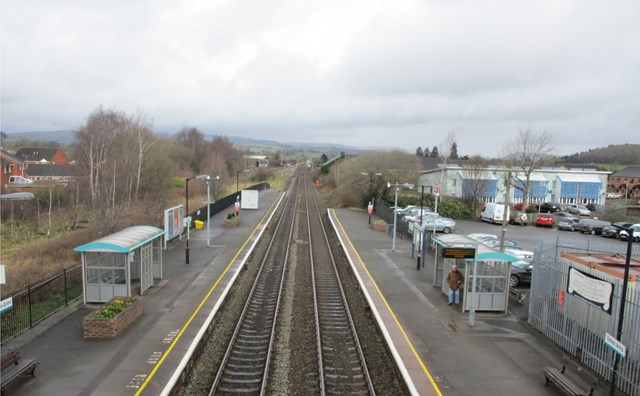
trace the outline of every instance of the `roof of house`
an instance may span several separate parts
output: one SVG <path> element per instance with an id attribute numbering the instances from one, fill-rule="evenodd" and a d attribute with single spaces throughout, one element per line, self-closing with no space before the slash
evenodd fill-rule
<path id="1" fill-rule="evenodd" d="M 628 166 L 623 169 L 612 173 L 611 177 L 640 177 L 640 166 Z"/>
<path id="2" fill-rule="evenodd" d="M 44 164 L 29 164 L 26 172 L 27 176 L 31 177 L 38 176 L 65 176 L 78 177 L 83 176 L 85 172 L 85 168 L 77 165 Z"/>
<path id="3" fill-rule="evenodd" d="M 24 161 L 39 161 L 43 160 L 49 161 L 52 159 L 59 149 L 55 148 L 42 148 L 27 147 L 19 149 L 16 153 L 16 157 L 20 158 Z"/>
<path id="4" fill-rule="evenodd" d="M 12 163 L 16 163 L 21 164 L 24 162 L 14 155 L 11 154 L 4 150 L 0 150 L 0 154 L 2 165 L 7 165 Z"/>

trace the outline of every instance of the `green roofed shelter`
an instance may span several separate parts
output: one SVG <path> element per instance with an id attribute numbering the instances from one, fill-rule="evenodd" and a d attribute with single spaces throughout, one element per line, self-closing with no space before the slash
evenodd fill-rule
<path id="1" fill-rule="evenodd" d="M 154 279 L 162 279 L 162 237 L 166 231 L 152 226 L 139 225 L 129 227 L 112 234 L 75 248 L 74 251 L 80 252 L 82 256 L 84 303 L 99 303 L 106 302 L 115 297 L 132 297 L 132 290 L 141 295 L 154 284 Z"/>
<path id="2" fill-rule="evenodd" d="M 446 281 L 446 276 L 453 264 L 457 265 L 459 271 L 463 273 L 465 280 L 465 286 L 461 289 L 462 313 L 473 309 L 479 311 L 500 311 L 507 312 L 509 295 L 509 281 L 511 274 L 511 263 L 519 260 L 519 259 L 478 242 L 465 235 L 452 233 L 437 236 L 434 240 L 435 244 L 434 263 L 434 284 L 438 285 L 439 281 L 443 294 L 448 294 L 449 287 Z M 442 256 L 446 248 L 458 248 L 458 250 L 475 249 L 475 257 L 469 258 L 455 258 Z M 472 295 L 475 300 L 475 308 L 472 303 Z"/>

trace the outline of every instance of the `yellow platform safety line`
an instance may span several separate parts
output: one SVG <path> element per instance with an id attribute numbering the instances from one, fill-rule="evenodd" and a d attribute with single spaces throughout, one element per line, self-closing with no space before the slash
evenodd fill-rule
<path id="1" fill-rule="evenodd" d="M 237 252 L 219 277 L 215 282 L 203 299 L 194 311 L 185 324 L 180 330 L 159 361 L 135 394 L 136 396 L 140 395 L 149 383 L 182 336 L 185 331 L 200 311 L 218 285 L 224 277 L 235 261 L 242 252 L 246 246 L 272 210 L 274 206 L 278 201 L 279 194 L 272 204 L 250 235 Z"/>
<path id="2" fill-rule="evenodd" d="M 337 213 L 333 211 L 336 219 L 346 238 L 356 255 L 362 267 L 369 277 L 379 295 L 392 316 L 396 324 L 399 328 L 410 348 L 413 354 L 418 361 L 423 371 L 428 378 L 434 389 L 439 396 L 442 396 L 442 393 L 430 372 L 427 368 L 417 352 L 404 329 L 400 323 L 397 317 L 391 308 L 385 297 L 367 268 L 359 253 L 350 239 L 338 217 Z"/>

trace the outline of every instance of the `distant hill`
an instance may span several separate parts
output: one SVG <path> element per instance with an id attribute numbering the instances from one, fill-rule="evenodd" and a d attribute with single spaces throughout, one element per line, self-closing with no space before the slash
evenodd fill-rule
<path id="1" fill-rule="evenodd" d="M 43 142 L 49 142 L 54 141 L 63 144 L 68 144 L 72 142 L 74 138 L 74 134 L 72 130 L 60 130 L 56 131 L 38 131 L 18 133 L 6 133 L 6 139 L 11 140 L 27 140 Z"/>
<path id="2" fill-rule="evenodd" d="M 622 145 L 610 145 L 606 147 L 590 149 L 588 151 L 561 157 L 562 160 L 570 164 L 609 164 L 632 165 L 640 165 L 640 144 L 626 144 Z"/>
<path id="3" fill-rule="evenodd" d="M 309 158 L 314 158 L 324 154 L 330 157 L 338 155 L 342 152 L 346 154 L 354 154 L 365 150 L 337 144 L 324 143 L 313 143 L 291 142 L 284 143 L 271 140 L 261 139 L 257 139 L 235 136 L 227 136 L 230 142 L 236 145 L 242 149 L 266 155 L 280 153 L 283 159 L 304 157 Z M 39 131 L 16 133 L 7 133 L 3 132 L 2 139 L 6 139 L 20 144 L 20 141 L 27 140 L 40 143 L 39 146 L 53 146 L 49 142 L 57 142 L 61 145 L 66 145 L 72 143 L 74 139 L 74 133 L 71 129 L 66 131 L 51 131 L 43 132 Z M 205 139 L 211 139 L 219 135 L 205 134 Z M 159 133 L 158 136 L 171 136 L 171 134 Z"/>

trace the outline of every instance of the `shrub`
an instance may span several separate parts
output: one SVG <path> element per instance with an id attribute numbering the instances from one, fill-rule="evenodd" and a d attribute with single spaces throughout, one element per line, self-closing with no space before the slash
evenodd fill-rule
<path id="1" fill-rule="evenodd" d="M 95 316 L 101 318 L 112 318 L 121 312 L 126 308 L 135 302 L 135 298 L 127 298 L 123 297 L 114 299 L 108 303 L 101 309 L 95 313 Z"/>

